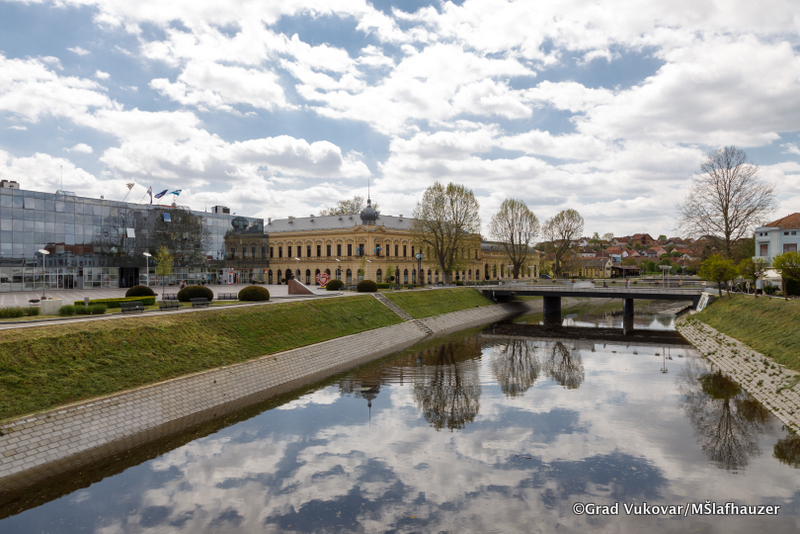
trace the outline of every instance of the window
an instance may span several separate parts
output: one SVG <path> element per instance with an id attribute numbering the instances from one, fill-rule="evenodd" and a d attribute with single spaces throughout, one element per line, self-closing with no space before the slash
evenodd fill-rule
<path id="1" fill-rule="evenodd" d="M 284 247 L 280 246 L 278 248 L 278 258 L 282 258 L 283 256 L 283 248 Z"/>
<path id="2" fill-rule="evenodd" d="M 321 251 L 321 245 L 317 245 L 317 257 L 318 257 L 322 256 Z M 329 253 L 328 255 L 330 255 Z"/>
<path id="3" fill-rule="evenodd" d="M 263 247 L 262 245 L 261 254 L 262 259 L 266 258 L 266 247 Z"/>
<path id="4" fill-rule="evenodd" d="M 411 256 L 413 257 L 417 256 L 415 254 L 415 248 L 413 245 L 411 248 Z"/>
<path id="5" fill-rule="evenodd" d="M 307 248 L 307 257 L 311 257 L 312 255 L 312 250 L 311 245 L 308 245 Z M 319 250 L 318 253 L 317 255 L 319 255 Z"/>
<path id="6" fill-rule="evenodd" d="M 231 250 L 231 259 L 235 259 L 235 255 L 236 247 L 232 247 Z"/>
<path id="7" fill-rule="evenodd" d="M 270 258 L 274 258 L 274 247 L 270 247 L 269 252 L 270 250 L 270 254 L 269 256 Z"/>
<path id="8" fill-rule="evenodd" d="M 337 256 L 342 256 L 342 248 L 341 244 L 338 244 L 337 247 Z"/>
<path id="9" fill-rule="evenodd" d="M 251 256 L 254 260 L 256 257 L 256 247 L 251 247 L 251 250 L 252 256 Z"/>
<path id="10" fill-rule="evenodd" d="M 291 258 L 292 256 L 292 246 L 287 246 L 287 257 Z"/>
<path id="11" fill-rule="evenodd" d="M 394 254 L 395 256 L 399 256 L 399 245 L 396 244 L 394 248 L 395 248 Z"/>
<path id="12" fill-rule="evenodd" d="M 352 244 L 348 244 L 347 247 L 347 254 L 348 256 L 352 256 Z"/>
<path id="13" fill-rule="evenodd" d="M 403 245 L 403 257 L 407 257 L 407 245 Z"/>
<path id="14" fill-rule="evenodd" d="M 170 213 L 166 212 L 163 213 L 163 218 L 164 222 L 171 222 L 171 217 Z"/>
<path id="15" fill-rule="evenodd" d="M 331 245 L 329 244 L 326 246 L 327 250 L 327 256 L 330 257 L 331 255 Z"/>
<path id="16" fill-rule="evenodd" d="M 297 250 L 297 257 L 302 257 L 302 247 L 298 245 Z M 291 252 L 290 255 L 291 257 Z"/>
<path id="17" fill-rule="evenodd" d="M 784 244 L 783 247 L 783 251 L 784 253 L 789 252 L 797 252 L 797 244 Z"/>

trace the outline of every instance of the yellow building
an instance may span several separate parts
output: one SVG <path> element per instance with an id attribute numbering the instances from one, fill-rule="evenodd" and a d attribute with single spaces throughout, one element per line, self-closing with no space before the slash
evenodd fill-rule
<path id="1" fill-rule="evenodd" d="M 408 217 L 378 214 L 372 207 L 368 199 L 368 206 L 359 214 L 320 216 L 274 220 L 269 219 L 263 230 L 269 237 L 269 263 L 264 282 L 277 283 L 292 275 L 305 284 L 315 284 L 317 274 L 325 273 L 348 284 L 354 284 L 364 278 L 374 280 L 379 283 L 388 282 L 387 276 L 390 271 L 394 274 L 396 284 L 418 284 L 419 263 L 415 256 L 421 249 L 412 240 L 410 231 L 412 219 Z M 507 278 L 509 261 L 496 243 L 483 242 L 479 248 L 463 251 L 465 267 L 462 271 L 452 274 L 452 281 L 474 281 L 476 272 L 479 280 Z M 421 264 L 424 282 L 428 284 L 444 281 L 443 276 L 429 260 L 433 259 L 427 250 L 422 250 L 425 257 Z M 538 256 L 534 256 L 532 267 L 520 276 L 538 276 Z"/>

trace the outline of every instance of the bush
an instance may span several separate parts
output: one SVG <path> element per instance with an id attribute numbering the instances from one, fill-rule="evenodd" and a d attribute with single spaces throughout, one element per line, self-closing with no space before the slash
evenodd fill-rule
<path id="1" fill-rule="evenodd" d="M 463 286 L 464 284 L 464 282 L 462 281 L 457 281 L 453 284 L 456 286 Z"/>
<path id="2" fill-rule="evenodd" d="M 265 288 L 258 286 L 249 286 L 240 290 L 238 294 L 238 299 L 241 301 L 268 301 L 270 297 L 269 291 Z"/>
<path id="3" fill-rule="evenodd" d="M 391 284 L 387 283 L 377 283 L 377 288 L 380 289 L 389 289 L 391 288 Z"/>
<path id="4" fill-rule="evenodd" d="M 777 287 L 770 284 L 768 285 L 767 285 L 763 288 L 763 292 L 768 295 L 774 295 L 777 291 Z"/>
<path id="5" fill-rule="evenodd" d="M 74 312 L 77 315 L 86 315 L 90 314 L 90 306 L 88 309 L 85 305 L 79 304 L 75 304 L 74 306 L 73 304 Z"/>
<path id="6" fill-rule="evenodd" d="M 329 291 L 335 291 L 341 289 L 344 285 L 344 284 L 341 280 L 337 279 L 332 279 L 326 284 L 325 288 Z"/>
<path id="7" fill-rule="evenodd" d="M 6 308 L 0 308 L 0 318 L 11 318 L 22 317 L 25 313 L 23 308 L 19 307 L 10 307 Z M 40 308 L 34 308 L 38 310 Z"/>
<path id="8" fill-rule="evenodd" d="M 155 296 L 154 291 L 150 287 L 142 285 L 137 285 L 130 288 L 126 291 L 125 297 Z"/>
<path id="9" fill-rule="evenodd" d="M 371 280 L 363 280 L 357 284 L 357 292 L 377 292 L 378 288 L 377 283 Z"/>
<path id="10" fill-rule="evenodd" d="M 214 294 L 210 288 L 200 285 L 194 285 L 192 286 L 188 286 L 180 290 L 177 294 L 178 301 L 183 302 L 191 302 L 191 299 L 196 298 L 206 298 L 210 301 L 213 300 Z"/>
<path id="11" fill-rule="evenodd" d="M 31 307 L 27 308 L 23 308 L 25 316 L 39 316 L 41 313 L 41 308 L 37 307 Z"/>
<path id="12" fill-rule="evenodd" d="M 121 308 L 121 302 L 140 302 L 145 306 L 155 305 L 156 297 L 129 297 L 127 298 L 118 298 L 94 299 L 89 301 L 89 305 L 98 304 L 104 304 L 108 308 Z M 84 301 L 80 301 L 76 301 L 73 303 L 77 306 L 84 306 Z"/>
<path id="13" fill-rule="evenodd" d="M 64 305 L 59 308 L 59 315 L 63 317 L 72 316 L 76 315 L 76 306 L 72 305 Z"/>

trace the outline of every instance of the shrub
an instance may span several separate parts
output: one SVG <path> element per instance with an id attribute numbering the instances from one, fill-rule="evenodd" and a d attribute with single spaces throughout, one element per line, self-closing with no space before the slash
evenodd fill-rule
<path id="1" fill-rule="evenodd" d="M 126 291 L 125 297 L 155 296 L 154 291 L 150 287 L 142 285 L 137 285 L 130 288 Z"/>
<path id="2" fill-rule="evenodd" d="M 333 279 L 329 281 L 328 282 L 325 287 L 328 291 L 335 291 L 341 289 L 344 285 L 344 284 L 341 280 L 337 279 Z"/>
<path id="3" fill-rule="evenodd" d="M 387 283 L 377 283 L 377 288 L 380 289 L 389 289 L 391 288 L 391 284 Z"/>
<path id="4" fill-rule="evenodd" d="M 107 306 L 103 304 L 94 304 L 89 307 L 89 309 L 91 314 L 94 315 L 104 314 L 107 310 Z"/>
<path id="5" fill-rule="evenodd" d="M 72 305 L 64 305 L 59 308 L 59 315 L 63 317 L 70 316 L 74 316 L 76 313 L 76 306 Z"/>
<path id="6" fill-rule="evenodd" d="M 140 302 L 145 306 L 155 305 L 156 297 L 129 297 L 127 298 L 118 298 L 94 299 L 89 301 L 89 305 L 98 304 L 103 304 L 107 306 L 107 308 L 121 308 L 121 302 L 134 302 L 132 301 Z M 80 301 L 76 301 L 73 303 L 77 306 L 84 306 L 84 301 Z"/>
<path id="7" fill-rule="evenodd" d="M 41 309 L 38 307 L 31 307 L 27 308 L 24 308 L 24 314 L 27 316 L 39 316 L 41 313 Z"/>
<path id="8" fill-rule="evenodd" d="M 0 308 L 0 318 L 11 318 L 22 317 L 25 313 L 22 307 L 9 307 L 7 308 Z M 36 308 L 37 310 L 40 308 Z"/>
<path id="9" fill-rule="evenodd" d="M 357 284 L 357 292 L 377 292 L 378 286 L 377 288 L 377 283 L 371 280 L 363 280 Z"/>
<path id="10" fill-rule="evenodd" d="M 268 301 L 270 297 L 270 293 L 266 288 L 258 286 L 249 286 L 240 290 L 238 294 L 238 299 L 241 301 Z"/>
<path id="11" fill-rule="evenodd" d="M 206 298 L 210 301 L 213 300 L 214 293 L 211 289 L 205 286 L 197 285 L 188 286 L 180 290 L 177 295 L 178 301 L 183 302 L 190 302 L 194 298 Z"/>
<path id="12" fill-rule="evenodd" d="M 80 315 L 87 315 L 91 313 L 91 311 L 90 307 L 86 307 L 85 305 L 79 304 L 75 304 L 74 306 L 73 304 L 74 312 L 75 314 Z"/>
<path id="13" fill-rule="evenodd" d="M 457 281 L 453 284 L 456 286 L 463 286 L 464 284 L 464 282 L 462 281 Z"/>

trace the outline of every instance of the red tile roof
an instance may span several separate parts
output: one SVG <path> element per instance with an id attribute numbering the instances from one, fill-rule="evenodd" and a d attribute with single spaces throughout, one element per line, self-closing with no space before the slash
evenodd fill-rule
<path id="1" fill-rule="evenodd" d="M 786 228 L 800 228 L 800 213 L 794 213 L 785 217 L 764 225 L 764 226 L 769 227 L 775 227 L 783 229 Z"/>

